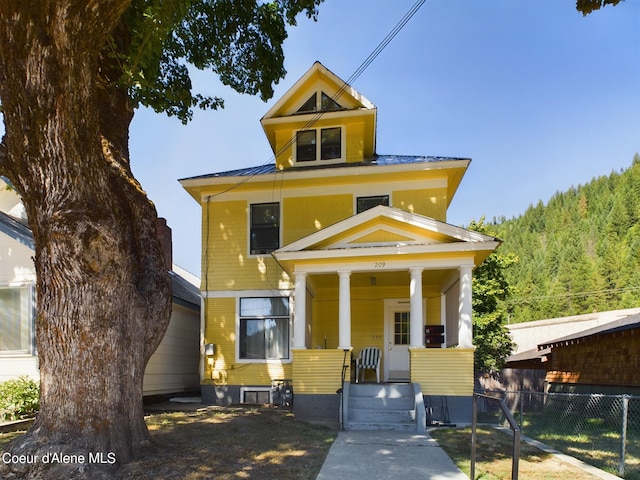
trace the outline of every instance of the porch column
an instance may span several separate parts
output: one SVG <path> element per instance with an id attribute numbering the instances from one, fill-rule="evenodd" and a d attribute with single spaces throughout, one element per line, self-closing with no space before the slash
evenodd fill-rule
<path id="1" fill-rule="evenodd" d="M 410 268 L 411 279 L 410 284 L 410 347 L 415 348 L 424 347 L 423 332 L 423 306 L 422 283 L 422 276 L 423 268 L 419 267 Z"/>
<path id="2" fill-rule="evenodd" d="M 338 349 L 344 350 L 347 349 L 351 349 L 351 320 L 350 297 L 350 271 L 343 270 L 338 271 L 339 279 L 339 343 Z"/>
<path id="3" fill-rule="evenodd" d="M 458 323 L 459 333 L 459 346 L 463 348 L 473 348 L 472 338 L 473 340 L 472 325 L 472 271 L 473 265 L 461 265 L 459 268 L 460 275 L 459 308 L 459 319 Z"/>
<path id="4" fill-rule="evenodd" d="M 295 292 L 294 316 L 293 335 L 293 349 L 306 349 L 306 282 L 307 272 L 295 272 Z"/>

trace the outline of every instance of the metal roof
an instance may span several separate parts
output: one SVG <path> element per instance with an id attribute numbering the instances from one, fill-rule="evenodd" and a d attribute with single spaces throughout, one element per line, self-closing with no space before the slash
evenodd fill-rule
<path id="1" fill-rule="evenodd" d="M 432 163 L 456 160 L 470 160 L 466 158 L 425 156 L 393 155 L 377 155 L 361 162 L 353 162 L 325 165 L 317 165 L 305 167 L 296 166 L 288 171 L 300 171 L 322 169 L 331 169 L 370 166 L 383 166 L 426 163 Z M 212 178 L 253 176 L 271 174 L 276 173 L 276 167 L 274 162 L 257 166 L 214 173 L 180 179 L 179 181 Z"/>
<path id="2" fill-rule="evenodd" d="M 0 212 L 0 232 L 4 233 L 10 237 L 16 240 L 31 249 L 35 250 L 35 245 L 32 233 L 28 225 L 23 221 L 3 212 Z"/>
<path id="3" fill-rule="evenodd" d="M 201 306 L 200 290 L 181 276 L 173 271 L 169 271 L 172 284 L 173 298 L 174 303 L 180 304 L 184 307 L 199 311 Z"/>
<path id="4" fill-rule="evenodd" d="M 640 328 L 640 314 L 628 316 L 619 320 L 613 321 L 590 329 L 575 333 L 571 335 L 548 341 L 542 344 L 538 345 L 538 350 L 543 350 L 552 347 L 579 343 L 585 339 L 591 337 L 598 335 L 607 334 Z"/>

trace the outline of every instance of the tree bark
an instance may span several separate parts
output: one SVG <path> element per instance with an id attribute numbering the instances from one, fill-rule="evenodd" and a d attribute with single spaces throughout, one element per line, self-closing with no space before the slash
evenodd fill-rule
<path id="1" fill-rule="evenodd" d="M 0 465 L 23 478 L 107 478 L 117 466 L 128 461 L 150 438 L 143 417 L 142 384 L 146 363 L 164 335 L 171 310 L 170 282 L 155 231 L 156 211 L 130 170 L 128 155 L 128 131 L 132 115 L 127 93 L 114 85 L 119 70 L 102 55 L 105 43 L 117 27 L 130 0 L 63 1 L 0 0 L 0 94 L 6 131 L 0 155 L 0 171 L 11 179 L 24 202 L 36 244 L 37 298 L 36 338 L 41 374 L 40 412 L 31 430 L 7 448 L 13 455 L 30 454 L 37 462 Z M 59 460 L 45 463 L 45 454 L 72 455 L 70 464 Z"/>

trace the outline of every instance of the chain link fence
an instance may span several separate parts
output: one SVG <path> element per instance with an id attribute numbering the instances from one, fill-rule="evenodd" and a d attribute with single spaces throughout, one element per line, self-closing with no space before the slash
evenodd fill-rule
<path id="1" fill-rule="evenodd" d="M 547 393 L 520 391 L 484 391 L 486 395 L 503 399 L 518 422 L 524 435 L 539 441 L 560 451 L 601 469 L 630 480 L 640 480 L 640 396 L 591 394 Z M 504 424 L 504 415 L 489 402 L 479 401 L 479 418 L 481 422 L 500 425 Z"/>

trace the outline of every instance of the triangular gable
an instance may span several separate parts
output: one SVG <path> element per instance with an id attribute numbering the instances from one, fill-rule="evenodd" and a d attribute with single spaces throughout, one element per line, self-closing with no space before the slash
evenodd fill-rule
<path id="1" fill-rule="evenodd" d="M 305 113 L 315 113 L 324 109 L 328 111 L 360 109 L 375 109 L 374 105 L 367 99 L 320 63 L 316 61 L 310 69 L 287 91 L 261 119 L 263 124 L 270 119 Z M 309 108 L 310 100 L 315 93 L 320 107 L 315 109 Z"/>
<path id="2" fill-rule="evenodd" d="M 371 247 L 387 247 L 392 245 L 415 246 L 430 246 L 440 244 L 497 242 L 495 238 L 448 224 L 428 217 L 385 206 L 378 206 L 346 219 L 283 247 L 273 253 L 278 254 L 295 252 L 343 249 L 353 249 Z"/>

